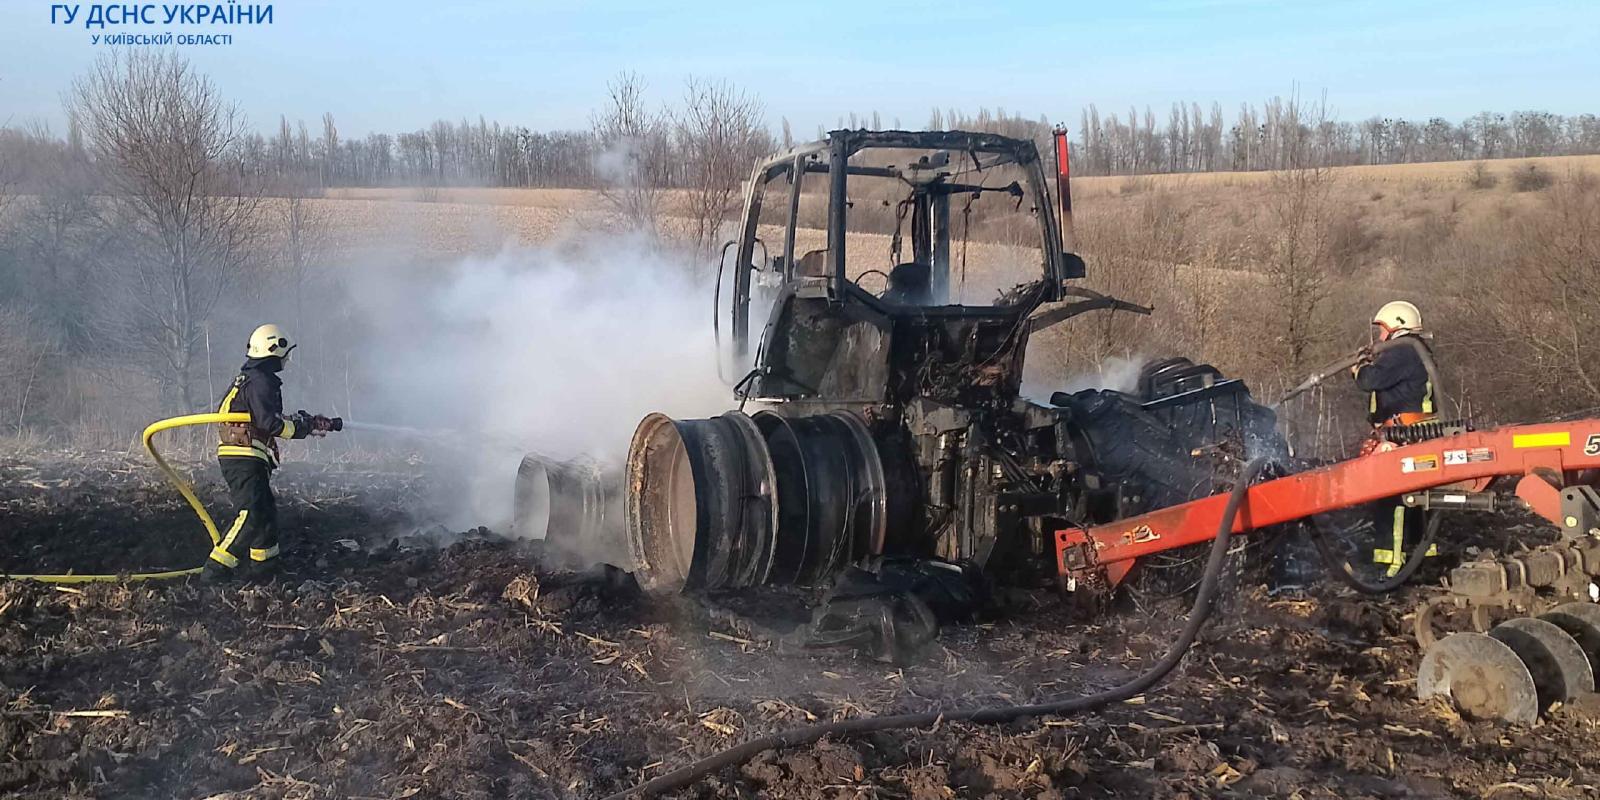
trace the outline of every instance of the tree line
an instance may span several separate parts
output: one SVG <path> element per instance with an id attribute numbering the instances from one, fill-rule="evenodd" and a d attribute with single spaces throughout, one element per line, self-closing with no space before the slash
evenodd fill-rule
<path id="1" fill-rule="evenodd" d="M 1332 166 L 1600 154 L 1600 118 L 1593 114 L 1565 116 L 1543 111 L 1483 112 L 1456 123 L 1438 116 L 1423 121 L 1379 116 L 1355 123 L 1325 118 L 1309 124 L 1288 113 L 1295 101 L 1275 98 L 1258 106 L 1243 104 L 1229 121 L 1220 104 L 1173 103 L 1163 121 L 1149 108 L 1102 115 L 1093 103 L 1084 110 L 1074 138 L 1074 172 L 1081 175 L 1118 175 L 1283 169 L 1291 163 L 1290 142 L 1308 141 L 1322 164 Z M 348 187 L 480 186 L 530 188 L 601 188 L 615 178 L 613 152 L 620 135 L 655 162 L 646 178 L 663 189 L 695 185 L 693 156 L 662 111 L 646 106 L 639 77 L 624 74 L 617 80 L 637 85 L 638 96 L 622 96 L 631 113 L 662 118 L 657 122 L 636 118 L 636 128 L 617 133 L 599 110 L 588 129 L 542 131 L 489 119 L 438 120 L 414 131 L 344 136 L 333 113 L 325 113 L 315 126 L 281 116 L 271 132 L 241 131 L 235 144 L 239 180 L 264 180 L 274 195 L 286 187 L 314 190 Z M 929 130 L 971 128 L 1048 142 L 1049 119 L 980 109 L 975 113 L 934 109 L 924 127 Z M 52 148 L 76 149 L 81 143 L 80 120 L 73 118 L 63 139 L 39 132 L 0 131 L 0 149 L 11 150 L 13 162 L 38 162 Z M 751 119 L 745 137 L 750 151 L 771 151 L 797 143 L 787 119 L 781 121 L 781 135 L 774 136 L 760 119 Z M 840 116 L 838 127 L 879 129 L 884 125 L 878 112 Z M 688 86 L 683 107 L 692 114 L 712 84 Z M 30 184 L 25 170 L 13 179 L 26 191 Z"/>
<path id="2" fill-rule="evenodd" d="M 1073 166 L 1076 173 L 1086 175 L 1116 175 L 1285 169 L 1296 160 L 1291 149 L 1306 141 L 1323 166 L 1367 165 L 1600 154 L 1600 118 L 1591 113 L 1564 116 L 1544 111 L 1483 112 L 1456 123 L 1438 116 L 1423 120 L 1375 116 L 1359 122 L 1338 121 L 1324 116 L 1310 122 L 1292 109 L 1303 104 L 1294 99 L 1273 98 L 1260 106 L 1242 104 L 1232 121 L 1225 120 L 1221 104 L 1213 102 L 1205 112 L 1198 103 L 1173 103 L 1163 121 L 1147 106 L 1142 113 L 1130 108 L 1125 117 L 1102 115 L 1093 103 L 1082 111 Z"/>
<path id="3" fill-rule="evenodd" d="M 1204 111 L 1199 103 L 1173 103 L 1163 121 L 1149 109 L 1102 115 L 1093 103 L 1084 110 L 1076 133 L 1075 172 L 1086 176 L 1284 169 L 1291 162 L 1287 143 L 1296 138 L 1309 138 L 1323 165 L 1336 166 L 1600 154 L 1600 115 L 1565 116 L 1543 111 L 1483 112 L 1458 122 L 1439 117 L 1420 120 L 1376 116 L 1356 123 L 1324 118 L 1309 128 L 1286 113 L 1292 101 L 1276 97 L 1260 105 L 1242 104 L 1230 121 L 1217 102 Z M 597 188 L 607 178 L 596 165 L 608 146 L 603 130 L 540 131 L 490 120 L 440 120 L 416 131 L 342 139 L 332 114 L 325 114 L 314 136 L 304 123 L 281 119 L 276 134 L 245 137 L 246 163 L 266 175 L 311 174 L 321 187 L 458 186 Z M 975 113 L 935 109 L 924 127 L 929 130 L 971 128 L 1045 141 L 1050 129 L 1049 119 L 980 109 Z M 676 170 L 670 131 L 642 131 L 662 139 L 653 143 L 665 157 L 656 179 L 666 187 L 693 184 L 689 170 Z M 837 127 L 883 129 L 882 115 L 873 112 L 840 117 Z M 777 138 L 761 130 L 769 150 L 797 143 L 786 119 Z"/>

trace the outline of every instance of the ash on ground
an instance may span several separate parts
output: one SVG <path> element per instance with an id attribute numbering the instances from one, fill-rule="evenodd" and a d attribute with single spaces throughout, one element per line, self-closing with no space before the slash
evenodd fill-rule
<path id="1" fill-rule="evenodd" d="M 1048 591 L 1019 598 L 1002 620 L 946 629 L 926 658 L 892 667 L 846 654 L 788 654 L 698 602 L 651 602 L 613 571 L 567 572 L 543 567 L 536 546 L 470 530 L 445 543 L 409 510 L 423 479 L 410 465 L 342 464 L 286 470 L 279 486 L 287 554 L 274 581 L 219 588 L 187 581 L 54 587 L 28 582 L 0 582 L 0 795 L 23 798 L 197 797 L 264 798 L 407 797 L 592 797 L 618 790 L 753 736 L 817 720 L 980 704 L 1017 703 L 1105 688 L 1141 671 L 1166 650 L 1186 610 L 1182 598 L 1085 619 Z M 1373 601 L 1328 587 L 1303 598 L 1275 599 L 1245 582 L 1169 681 L 1139 699 L 1091 716 L 1026 720 L 999 727 L 947 724 L 767 753 L 677 795 L 702 798 L 1195 797 L 1593 797 L 1600 792 L 1600 718 L 1581 704 L 1560 708 L 1534 729 L 1465 720 L 1441 702 L 1417 702 L 1412 677 L 1419 658 L 1406 618 L 1420 589 Z M 196 565 L 207 550 L 200 527 L 147 463 L 100 454 L 42 459 L 0 455 L 0 570 L 33 572 L 155 569 Z"/>

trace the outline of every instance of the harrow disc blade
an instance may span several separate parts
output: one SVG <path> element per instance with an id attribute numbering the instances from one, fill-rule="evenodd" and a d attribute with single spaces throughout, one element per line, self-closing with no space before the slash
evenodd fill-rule
<path id="1" fill-rule="evenodd" d="M 1512 649 L 1500 640 L 1484 634 L 1463 632 L 1447 635 L 1426 650 L 1418 676 L 1419 698 L 1448 697 L 1466 714 L 1479 719 L 1499 719 L 1510 722 L 1530 724 L 1536 721 L 1540 708 L 1537 690 L 1529 669 Z"/>
<path id="2" fill-rule="evenodd" d="M 1575 640 L 1588 658 L 1591 670 L 1600 667 L 1600 605 L 1587 602 L 1574 602 L 1559 606 L 1538 617 L 1558 626 Z"/>
<path id="3" fill-rule="evenodd" d="M 1594 677 L 1588 660 L 1575 640 L 1556 625 L 1537 618 L 1518 618 L 1504 621 L 1491 630 L 1489 635 L 1509 646 L 1524 663 L 1534 680 L 1541 710 L 1556 702 L 1565 701 L 1594 690 Z"/>

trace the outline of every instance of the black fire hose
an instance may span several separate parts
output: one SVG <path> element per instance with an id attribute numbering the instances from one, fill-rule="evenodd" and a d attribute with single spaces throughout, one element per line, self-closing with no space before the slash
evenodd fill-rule
<path id="1" fill-rule="evenodd" d="M 755 738 L 679 769 L 610 796 L 607 800 L 624 800 L 629 797 L 647 797 L 683 788 L 721 769 L 746 762 L 763 751 L 813 743 L 827 736 L 850 736 L 885 730 L 919 728 L 945 721 L 963 721 L 990 725 L 1033 716 L 1052 716 L 1088 712 L 1139 695 L 1164 679 L 1183 659 L 1209 617 L 1227 555 L 1234 521 L 1249 487 L 1267 461 L 1259 457 L 1246 464 L 1226 503 L 1195 600 L 1179 637 L 1159 662 L 1132 680 L 1102 692 L 1044 703 L 905 714 L 836 721 L 795 728 Z"/>
<path id="2" fill-rule="evenodd" d="M 1356 591 L 1366 594 L 1387 594 L 1406 584 L 1420 567 L 1428 550 L 1433 546 L 1443 518 L 1443 514 L 1432 514 L 1428 521 L 1423 536 L 1406 556 L 1401 568 L 1395 575 L 1376 582 L 1368 582 L 1358 576 L 1349 561 L 1333 553 L 1322 528 L 1314 519 L 1311 524 L 1313 542 L 1327 569 Z"/>

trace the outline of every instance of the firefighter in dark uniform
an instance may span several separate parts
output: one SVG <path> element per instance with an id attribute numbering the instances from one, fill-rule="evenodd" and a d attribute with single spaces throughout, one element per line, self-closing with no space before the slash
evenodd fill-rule
<path id="1" fill-rule="evenodd" d="M 1426 365 L 1414 346 L 1406 345 L 1387 348 L 1351 368 L 1358 388 L 1369 393 L 1368 417 L 1375 430 L 1361 451 L 1364 456 L 1383 444 L 1382 431 L 1386 427 L 1416 424 L 1435 419 L 1433 388 Z M 1374 517 L 1376 535 L 1372 553 L 1373 561 L 1391 577 L 1400 570 L 1409 551 L 1422 536 L 1425 513 L 1422 509 L 1407 508 L 1396 498 L 1375 504 Z M 1427 349 L 1427 341 L 1420 336 L 1422 325 L 1420 312 L 1415 305 L 1404 301 L 1394 301 L 1384 305 L 1371 320 L 1378 341 L 1390 341 L 1407 335 Z"/>
<path id="2" fill-rule="evenodd" d="M 219 405 L 218 412 L 249 413 L 250 423 L 221 423 L 218 463 L 238 512 L 211 552 L 201 575 L 213 581 L 238 575 L 247 564 L 253 571 L 262 570 L 280 553 L 276 503 L 270 484 L 271 471 L 277 467 L 279 459 L 277 439 L 300 439 L 342 429 L 341 419 L 310 415 L 303 411 L 290 415 L 284 415 L 279 374 L 294 347 L 277 325 L 260 325 L 249 338 L 246 361 Z"/>

